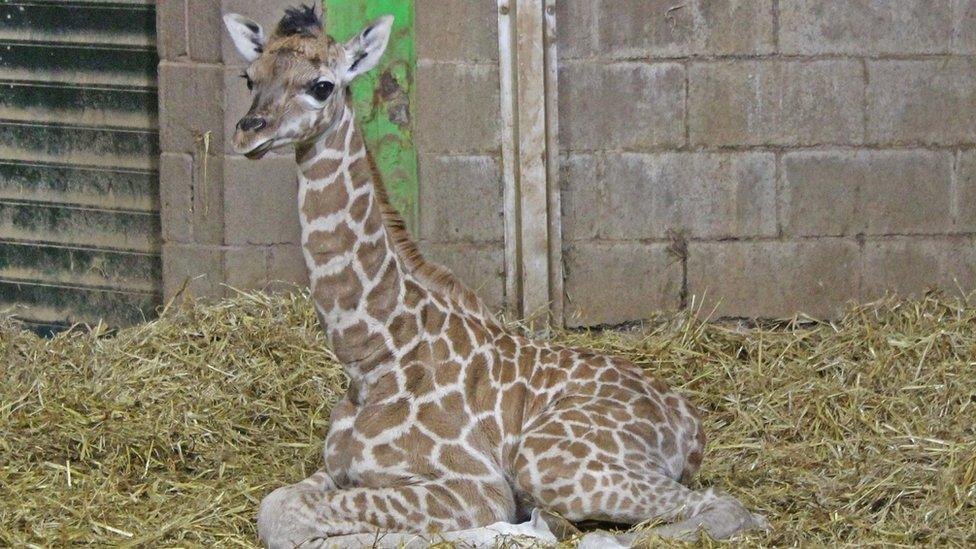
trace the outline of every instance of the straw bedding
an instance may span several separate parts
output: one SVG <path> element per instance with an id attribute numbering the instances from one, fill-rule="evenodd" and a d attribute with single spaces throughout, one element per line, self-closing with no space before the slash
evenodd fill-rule
<path id="1" fill-rule="evenodd" d="M 317 469 L 329 408 L 343 392 L 345 379 L 325 346 L 306 298 L 249 293 L 213 305 L 191 304 L 167 310 L 159 320 L 115 334 L 74 332 L 45 341 L 2 323 L 0 335 L 0 546 L 59 546 L 79 543 L 154 546 L 252 546 L 255 541 L 254 518 L 260 497 L 279 485 L 296 481 Z M 793 322 L 757 327 L 699 322 L 691 314 L 653 319 L 634 331 L 557 333 L 557 339 L 625 355 L 684 391 L 703 409 L 711 444 L 697 485 L 722 487 L 769 517 L 774 531 L 740 538 L 739 543 L 770 545 L 975 545 L 976 535 L 976 307 L 936 294 L 917 301 L 885 301 L 852 309 L 835 324 Z"/>

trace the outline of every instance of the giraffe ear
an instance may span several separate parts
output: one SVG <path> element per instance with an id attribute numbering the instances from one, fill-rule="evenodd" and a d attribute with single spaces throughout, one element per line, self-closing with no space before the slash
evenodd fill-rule
<path id="1" fill-rule="evenodd" d="M 236 48 L 245 61 L 252 62 L 260 56 L 263 51 L 266 40 L 262 27 L 254 21 L 241 15 L 234 13 L 229 13 L 223 16 L 224 22 L 229 34 L 233 41 Z"/>
<path id="2" fill-rule="evenodd" d="M 379 18 L 372 22 L 353 38 L 345 44 L 346 60 L 341 68 L 344 82 L 349 82 L 359 75 L 369 71 L 376 66 L 387 46 L 394 18 L 390 14 Z"/>

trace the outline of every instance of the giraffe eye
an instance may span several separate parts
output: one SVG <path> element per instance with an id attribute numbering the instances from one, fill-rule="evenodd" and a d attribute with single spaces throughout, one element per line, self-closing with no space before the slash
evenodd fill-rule
<path id="1" fill-rule="evenodd" d="M 325 101 L 331 94 L 334 88 L 334 84 L 332 82 L 324 81 L 319 81 L 312 86 L 310 90 L 311 95 L 318 101 Z"/>

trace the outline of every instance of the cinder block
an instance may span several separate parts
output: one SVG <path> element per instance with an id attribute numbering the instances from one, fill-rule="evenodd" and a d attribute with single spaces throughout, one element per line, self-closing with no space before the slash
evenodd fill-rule
<path id="1" fill-rule="evenodd" d="M 596 46 L 600 54 L 618 58 L 651 57 L 677 57 L 704 54 L 720 55 L 729 54 L 759 54 L 772 52 L 774 47 L 774 28 L 772 0 L 701 0 L 679 3 L 669 0 L 599 0 L 596 4 L 598 35 Z"/>
<path id="2" fill-rule="evenodd" d="M 296 0 L 203 0 L 220 5 L 220 14 L 239 13 L 259 23 L 263 28 L 266 35 L 270 36 L 283 15 L 285 8 L 297 6 L 302 3 Z M 217 19 L 216 36 L 220 38 L 216 43 L 220 49 L 221 57 L 225 64 L 241 66 L 246 64 L 241 58 L 225 29 L 222 20 Z M 314 2 L 318 13 L 322 13 L 322 2 Z M 342 41 L 350 37 L 336 37 Z"/>
<path id="3" fill-rule="evenodd" d="M 191 155 L 180 153 L 164 153 L 160 155 L 159 177 L 161 226 L 163 241 L 169 243 L 192 243 L 193 227 L 193 164 Z"/>
<path id="4" fill-rule="evenodd" d="M 164 299 L 168 300 L 181 291 L 186 295 L 203 298 L 218 298 L 224 296 L 224 289 L 221 285 L 224 281 L 222 250 L 219 246 L 184 244 L 164 244 L 162 248 L 162 266 Z"/>
<path id="5" fill-rule="evenodd" d="M 501 241 L 504 237 L 504 224 L 499 162 L 495 158 L 487 156 L 441 156 L 421 154 L 418 159 L 418 167 L 420 186 L 420 239 L 435 242 L 446 242 L 462 240 L 483 241 Z"/>
<path id="6" fill-rule="evenodd" d="M 945 268 L 937 282 L 947 291 L 968 296 L 976 290 L 976 238 L 969 236 L 961 236 L 957 237 L 950 237 L 945 244 L 946 250 Z"/>
<path id="7" fill-rule="evenodd" d="M 223 181 L 222 156 L 209 157 L 204 165 L 202 153 L 197 156 L 181 153 L 164 153 L 160 157 L 160 174 L 161 220 L 163 240 L 170 243 L 187 243 L 219 245 L 223 243 L 224 232 L 223 221 Z"/>
<path id="8" fill-rule="evenodd" d="M 782 208 L 784 233 L 790 236 L 852 235 L 862 233 L 873 235 L 888 234 L 937 233 L 951 230 L 952 218 L 951 186 L 953 161 L 951 152 L 920 151 L 806 151 L 787 153 L 783 159 L 783 175 Z"/>
<path id="9" fill-rule="evenodd" d="M 436 243 L 421 241 L 419 246 L 426 259 L 449 268 L 456 276 L 483 299 L 491 311 L 500 310 L 504 303 L 504 248 L 502 244 L 496 243 Z"/>
<path id="10" fill-rule="evenodd" d="M 952 41 L 952 53 L 968 55 L 976 54 L 976 1 L 972 0 L 952 0 L 954 25 Z"/>
<path id="11" fill-rule="evenodd" d="M 563 255 L 565 264 L 566 324 L 573 327 L 607 324 L 611 325 L 649 318 L 653 313 L 663 310 L 676 310 L 680 305 L 680 293 L 682 285 L 682 267 L 679 259 L 668 253 L 666 244 L 576 242 L 565 248 Z"/>
<path id="12" fill-rule="evenodd" d="M 592 163 L 588 157 L 571 156 L 564 171 L 563 215 L 564 238 L 568 240 L 622 240 L 665 239 L 670 229 L 684 232 L 689 238 L 718 238 L 776 236 L 775 177 L 775 159 L 773 153 L 671 153 L 649 154 L 606 154 L 603 174 L 592 174 Z"/>
<path id="13" fill-rule="evenodd" d="M 559 158 L 559 173 L 562 237 L 565 242 L 600 234 L 599 230 L 607 227 L 610 221 L 591 211 L 594 204 L 600 204 L 610 200 L 605 195 L 604 165 L 603 156 L 595 154 L 571 154 Z"/>
<path id="14" fill-rule="evenodd" d="M 691 143 L 704 146 L 856 144 L 861 142 L 863 134 L 863 96 L 865 83 L 860 62 L 848 60 L 824 60 L 820 61 L 731 61 L 693 64 L 689 70 L 689 122 Z"/>
<path id="15" fill-rule="evenodd" d="M 219 63 L 221 59 L 222 43 L 225 38 L 225 31 L 222 19 L 221 4 L 220 0 L 186 0 L 188 8 L 187 33 L 187 38 L 190 58 L 196 61 L 211 63 Z"/>
<path id="16" fill-rule="evenodd" d="M 697 2 L 689 2 L 679 5 L 670 0 L 598 0 L 596 9 L 597 15 L 597 48 L 600 53 L 626 58 L 649 56 L 686 56 L 696 50 L 695 21 Z"/>
<path id="17" fill-rule="evenodd" d="M 297 178 L 294 158 L 284 157 L 269 157 L 256 161 L 237 156 L 230 156 L 225 158 L 225 190 L 224 194 L 225 230 L 224 240 L 228 245 L 299 243 L 301 236 L 297 200 Z"/>
<path id="18" fill-rule="evenodd" d="M 300 245 L 296 244 L 283 244 L 269 246 L 269 275 L 270 283 L 268 288 L 272 291 L 282 291 L 303 290 L 309 286 L 308 272 Z"/>
<path id="19" fill-rule="evenodd" d="M 203 146 L 193 154 L 193 242 L 219 245 L 224 243 L 224 216 L 223 212 L 224 194 L 224 157 L 219 150 L 214 150 L 209 154 L 204 153 Z"/>
<path id="20" fill-rule="evenodd" d="M 882 144 L 966 144 L 976 142 L 976 58 L 952 57 L 938 60 L 890 60 L 868 61 L 869 79 L 867 109 L 869 142 Z"/>
<path id="21" fill-rule="evenodd" d="M 689 292 L 704 313 L 711 313 L 713 317 L 781 318 L 803 313 L 820 318 L 836 317 L 848 302 L 859 297 L 860 253 L 857 244 L 852 240 L 823 238 L 809 241 L 751 241 L 693 242 L 689 243 L 688 282 Z"/>
<path id="22" fill-rule="evenodd" d="M 223 68 L 218 65 L 189 64 L 164 61 L 159 64 L 159 95 L 160 149 L 167 152 L 193 153 L 203 148 L 203 136 L 209 131 L 211 152 L 223 150 L 223 87 L 224 79 Z"/>
<path id="23" fill-rule="evenodd" d="M 674 63 L 607 62 L 601 63 L 570 61 L 559 68 L 559 139 L 561 148 L 572 151 L 617 149 L 640 150 L 663 146 L 681 146 L 684 142 L 685 73 L 682 65 Z"/>
<path id="24" fill-rule="evenodd" d="M 592 55 L 598 47 L 597 42 L 596 22 L 600 3 L 593 0 L 560 0 L 555 3 L 557 27 L 557 52 L 560 62 L 566 59 L 575 59 Z"/>
<path id="25" fill-rule="evenodd" d="M 948 51 L 953 25 L 950 0 L 799 0 L 780 3 L 780 47 L 784 54 L 814 55 L 819 54 L 894 55 L 943 53 Z"/>
<path id="26" fill-rule="evenodd" d="M 225 137 L 223 151 L 227 154 L 235 154 L 233 143 L 233 137 L 235 133 L 237 123 L 249 110 L 253 100 L 251 93 L 247 88 L 245 80 L 241 76 L 244 69 L 238 66 L 227 66 L 224 70 L 223 92 L 224 96 L 224 115 L 222 131 Z M 293 152 L 293 147 L 281 148 L 282 152 Z"/>
<path id="27" fill-rule="evenodd" d="M 976 151 L 971 151 L 960 152 L 956 165 L 956 201 L 958 208 L 957 230 L 969 232 L 976 232 Z"/>
<path id="28" fill-rule="evenodd" d="M 231 288 L 240 290 L 247 289 L 265 289 L 269 281 L 268 262 L 268 248 L 261 246 L 234 246 L 224 248 L 223 253 L 225 284 Z M 226 289 L 229 296 L 234 290 Z"/>
<path id="29" fill-rule="evenodd" d="M 417 65 L 415 107 L 416 111 L 415 142 L 419 150 L 426 152 L 449 152 L 472 153 L 496 151 L 499 145 L 499 87 L 497 66 L 486 64 L 472 65 L 464 64 L 421 62 Z"/>
<path id="30" fill-rule="evenodd" d="M 425 0 L 417 4 L 415 11 L 414 33 L 417 58 L 438 61 L 466 61 L 470 62 L 498 60 L 497 23 L 497 3 L 487 1 L 472 2 L 468 0 Z"/>
<path id="31" fill-rule="evenodd" d="M 944 243 L 928 239 L 899 237 L 879 240 L 867 240 L 864 247 L 864 285 L 861 298 L 868 300 L 879 299 L 889 291 L 905 297 L 917 297 L 919 293 L 938 285 L 937 281 L 945 267 L 945 252 Z"/>
<path id="32" fill-rule="evenodd" d="M 941 289 L 953 294 L 967 294 L 976 288 L 976 242 L 970 237 L 894 237 L 879 239 L 868 239 L 864 247 L 864 287 L 862 293 L 862 300 L 878 299 L 888 292 L 904 297 L 918 297 L 929 289 Z"/>
<path id="33" fill-rule="evenodd" d="M 700 0 L 695 4 L 700 14 L 700 26 L 697 33 L 702 44 L 701 53 L 719 55 L 769 54 L 775 52 L 775 40 L 774 9 L 772 0 Z"/>
<path id="34" fill-rule="evenodd" d="M 156 31 L 158 56 L 162 60 L 174 60 L 188 55 L 187 38 L 186 7 L 186 0 L 156 0 Z"/>

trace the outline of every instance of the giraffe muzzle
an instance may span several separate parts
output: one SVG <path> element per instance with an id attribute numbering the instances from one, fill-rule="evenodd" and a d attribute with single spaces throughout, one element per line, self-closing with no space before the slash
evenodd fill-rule
<path id="1" fill-rule="evenodd" d="M 246 158 L 253 160 L 259 159 L 263 157 L 269 151 L 273 148 L 274 139 L 269 139 L 248 151 L 243 153 Z"/>
<path id="2" fill-rule="evenodd" d="M 242 118 L 238 123 L 237 128 L 243 132 L 259 131 L 267 126 L 267 120 L 263 117 L 250 115 Z"/>
<path id="3" fill-rule="evenodd" d="M 242 154 L 250 159 L 257 159 L 263 157 L 268 151 L 272 149 L 277 140 L 270 130 L 267 117 L 253 115 L 245 115 L 238 123 L 234 138 L 234 148 L 237 153 Z"/>

